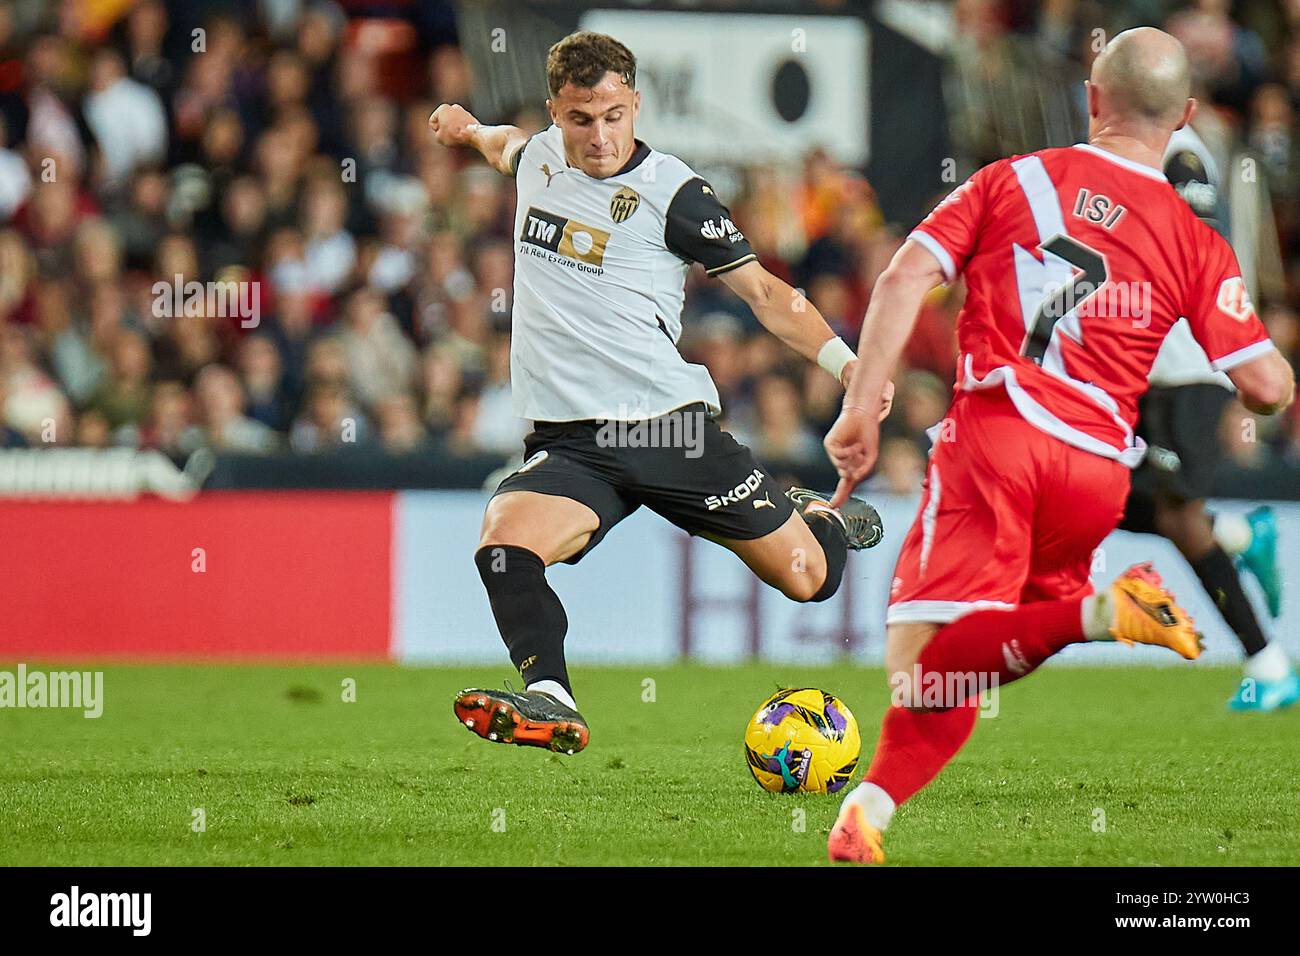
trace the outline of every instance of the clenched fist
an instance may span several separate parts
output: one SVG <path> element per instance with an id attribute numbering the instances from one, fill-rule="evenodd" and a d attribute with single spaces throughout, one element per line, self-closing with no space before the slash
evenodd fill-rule
<path id="1" fill-rule="evenodd" d="M 479 124 L 473 115 L 458 104 L 442 104 L 430 115 L 429 124 L 435 136 L 435 140 L 441 145 L 451 147 L 472 145 L 472 138 L 479 128 Z"/>

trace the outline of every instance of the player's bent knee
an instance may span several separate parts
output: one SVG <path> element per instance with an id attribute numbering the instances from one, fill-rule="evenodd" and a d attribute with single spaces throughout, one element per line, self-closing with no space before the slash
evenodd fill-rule
<path id="1" fill-rule="evenodd" d="M 535 537 L 526 533 L 525 529 L 508 520 L 494 520 L 487 515 L 481 530 L 478 546 L 479 550 L 489 547 L 521 547 L 540 553 L 536 547 L 537 541 L 528 539 Z"/>
<path id="2" fill-rule="evenodd" d="M 564 560 L 581 551 L 587 544 L 591 537 L 591 532 L 583 532 L 572 535 L 562 540 L 552 540 L 529 533 L 521 529 L 517 531 L 507 528 L 485 529 L 480 538 L 478 550 L 514 547 L 534 553 L 548 566 Z"/>
<path id="3" fill-rule="evenodd" d="M 579 502 L 552 496 L 542 496 L 527 492 L 512 492 L 492 498 L 485 513 L 480 533 L 479 549 L 494 547 L 518 547 L 535 553 L 548 565 L 565 560 L 583 549 L 599 526 L 599 519 L 591 509 Z"/>
<path id="4" fill-rule="evenodd" d="M 800 603 L 820 603 L 833 595 L 834 590 L 827 591 L 823 588 L 825 573 L 824 568 L 820 575 L 816 576 L 809 572 L 796 572 L 790 575 L 788 580 L 782 582 L 778 587 L 787 598 Z"/>

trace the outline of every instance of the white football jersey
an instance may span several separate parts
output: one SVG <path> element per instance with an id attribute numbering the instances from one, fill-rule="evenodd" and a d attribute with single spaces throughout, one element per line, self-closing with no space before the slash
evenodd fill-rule
<path id="1" fill-rule="evenodd" d="M 685 362 L 678 350 L 686 274 L 692 261 L 700 262 L 715 276 L 756 258 L 709 185 L 680 160 L 640 144 L 623 171 L 599 180 L 566 163 L 561 130 L 555 125 L 529 139 L 514 157 L 518 196 L 514 231 L 515 257 L 511 368 L 514 409 L 520 417 L 533 420 L 638 419 L 660 415 L 690 403 L 705 402 L 714 413 L 721 411 L 718 392 L 705 366 Z"/>
<path id="2" fill-rule="evenodd" d="M 1192 384 L 1216 384 L 1232 390 L 1231 380 L 1225 374 L 1212 368 L 1206 354 L 1194 337 L 1187 319 L 1181 317 L 1171 328 L 1162 344 L 1149 374 L 1149 382 L 1154 386 L 1170 387 Z M 1203 140 L 1187 125 L 1173 133 L 1165 154 L 1166 169 L 1176 157 L 1182 156 L 1184 163 L 1194 168 L 1199 163 L 1200 180 L 1176 186 L 1202 218 L 1213 221 L 1220 180 L 1217 163 Z"/>

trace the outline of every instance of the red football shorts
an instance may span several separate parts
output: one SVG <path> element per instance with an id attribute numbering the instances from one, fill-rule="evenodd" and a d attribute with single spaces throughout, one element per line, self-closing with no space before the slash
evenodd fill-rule
<path id="1" fill-rule="evenodd" d="M 1095 548 L 1120 522 L 1129 490 L 1130 470 L 1120 463 L 1074 447 L 1038 429 L 1022 418 L 1003 389 L 960 393 L 936 432 L 919 511 L 902 546 L 891 589 L 887 623 L 922 622 L 946 623 L 980 608 L 1009 608 L 1022 603 L 1085 596 L 1093 591 L 1090 575 Z"/>

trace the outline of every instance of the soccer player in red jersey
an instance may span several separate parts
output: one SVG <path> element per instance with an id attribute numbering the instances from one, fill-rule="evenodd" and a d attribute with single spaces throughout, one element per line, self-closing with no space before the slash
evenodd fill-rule
<path id="1" fill-rule="evenodd" d="M 845 798 L 828 843 L 832 860 L 882 862 L 882 833 L 896 808 L 934 778 L 971 735 L 979 695 L 950 693 L 936 706 L 918 686 L 971 687 L 970 675 L 998 685 L 1021 678 L 1068 644 L 1100 639 L 1167 646 L 1189 660 L 1199 656 L 1199 636 L 1149 564 L 1131 568 L 1106 590 L 1095 594 L 1090 579 L 1091 554 L 1122 517 L 1132 469 L 1146 450 L 1132 430 L 1154 357 L 1171 326 L 1183 315 L 1216 369 L 1227 372 L 1247 408 L 1266 415 L 1287 408 L 1294 396 L 1294 374 L 1256 317 L 1230 246 L 1190 210 L 1160 171 L 1167 141 L 1194 113 L 1187 58 L 1177 39 L 1145 27 L 1118 34 L 1095 61 L 1087 88 L 1090 142 L 999 161 L 982 169 L 944 200 L 910 236 L 875 286 L 861 334 L 859 364 L 825 446 L 841 477 L 833 506 L 867 475 L 878 454 L 878 399 L 912 329 L 923 297 L 936 284 L 964 275 L 969 293 L 958 321 L 958 378 L 951 410 L 936 429 L 920 511 L 903 544 L 892 585 L 887 624 L 886 665 L 894 692 L 865 781 Z"/>

